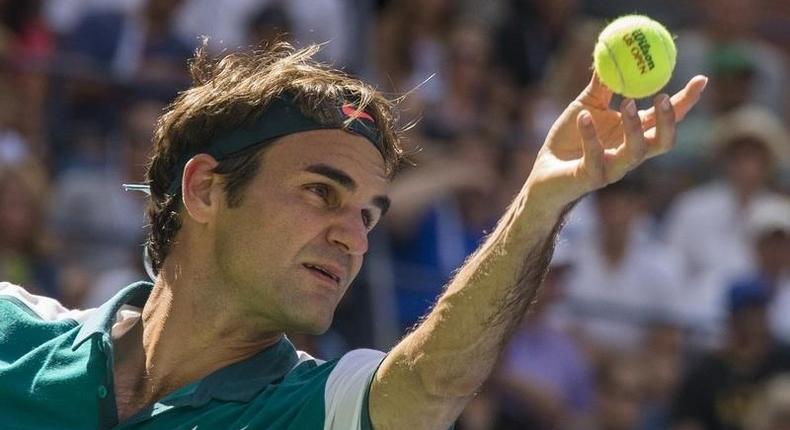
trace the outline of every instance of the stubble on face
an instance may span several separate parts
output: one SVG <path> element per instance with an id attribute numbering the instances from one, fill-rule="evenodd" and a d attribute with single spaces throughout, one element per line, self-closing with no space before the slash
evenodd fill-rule
<path id="1" fill-rule="evenodd" d="M 260 330 L 275 330 L 320 334 L 328 329 L 337 305 L 363 264 L 359 243 L 368 232 L 359 230 L 354 218 L 357 209 L 371 210 L 371 201 L 385 192 L 387 184 L 383 160 L 377 150 L 366 139 L 338 130 L 320 130 L 287 136 L 266 150 L 259 173 L 245 190 L 241 204 L 235 208 L 224 207 L 218 218 L 215 239 L 216 260 L 227 302 L 243 318 L 248 318 L 261 326 Z M 304 170 L 318 164 L 331 166 L 346 174 L 354 181 L 357 189 L 352 193 L 327 178 Z M 338 207 L 330 207 L 310 188 L 313 184 L 329 185 L 339 197 Z M 335 284 L 315 270 L 307 269 L 313 265 L 343 274 L 339 282 Z"/>

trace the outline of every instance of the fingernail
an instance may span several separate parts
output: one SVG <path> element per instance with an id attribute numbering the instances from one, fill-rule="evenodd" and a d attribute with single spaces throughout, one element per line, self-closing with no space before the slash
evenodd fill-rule
<path id="1" fill-rule="evenodd" d="M 704 77 L 703 85 L 701 89 L 701 92 L 704 91 L 707 86 L 708 82 L 708 77 Z"/>
<path id="2" fill-rule="evenodd" d="M 629 116 L 634 117 L 636 116 L 637 112 L 635 103 L 633 99 L 632 99 L 627 102 L 626 107 L 626 112 L 627 112 Z"/>
<path id="3" fill-rule="evenodd" d="M 661 102 L 660 103 L 660 107 L 665 111 L 669 111 L 671 108 L 670 98 L 668 96 L 664 95 Z"/>
<path id="4" fill-rule="evenodd" d="M 589 113 L 585 112 L 584 112 L 581 117 L 581 120 L 584 125 L 590 125 L 591 123 L 591 116 Z"/>

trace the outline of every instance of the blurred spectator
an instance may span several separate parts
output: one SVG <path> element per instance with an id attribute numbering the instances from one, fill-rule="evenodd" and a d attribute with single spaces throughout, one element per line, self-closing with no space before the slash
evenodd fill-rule
<path id="1" fill-rule="evenodd" d="M 367 51 L 367 22 L 373 18 L 368 16 L 370 4 L 363 0 L 228 0 L 220 2 L 213 0 L 186 0 L 183 11 L 179 14 L 176 26 L 177 32 L 186 39 L 194 39 L 208 35 L 210 47 L 216 52 L 226 49 L 235 50 L 257 44 L 258 39 L 250 39 L 251 34 L 248 30 L 250 18 L 255 16 L 267 9 L 278 9 L 284 11 L 290 22 L 290 38 L 298 48 L 315 43 L 325 44 L 316 57 L 320 60 L 356 73 L 364 66 L 361 62 L 365 59 Z"/>
<path id="2" fill-rule="evenodd" d="M 715 162 L 720 174 L 720 178 L 691 190 L 680 196 L 670 210 L 666 225 L 668 244 L 681 257 L 685 288 L 683 292 L 684 313 L 699 327 L 718 332 L 724 293 L 723 288 L 735 277 L 756 269 L 751 245 L 746 232 L 746 221 L 750 208 L 760 200 L 777 197 L 770 189 L 790 152 L 787 132 L 782 122 L 767 110 L 754 106 L 746 106 L 720 117 L 714 126 L 711 152 L 715 153 Z"/>
<path id="3" fill-rule="evenodd" d="M 574 338 L 552 326 L 550 312 L 564 293 L 565 281 L 570 262 L 567 248 L 560 247 L 554 255 L 549 272 L 530 312 L 525 317 L 520 327 L 514 334 L 502 357 L 500 366 L 494 377 L 503 397 L 499 425 L 509 428 L 552 429 L 570 429 L 583 428 L 582 424 L 590 418 L 593 392 L 593 376 L 582 350 L 575 343 Z"/>
<path id="4" fill-rule="evenodd" d="M 439 141 L 455 139 L 477 131 L 489 131 L 489 124 L 502 126 L 506 129 L 512 128 L 512 124 L 503 124 L 498 121 L 490 121 L 488 108 L 489 96 L 489 74 L 490 40 L 482 27 L 471 23 L 460 24 L 451 31 L 447 45 L 447 57 L 440 70 L 440 75 L 444 88 L 438 99 L 431 102 L 427 101 L 420 126 L 426 137 Z M 421 93 L 423 88 L 418 88 L 417 93 Z"/>
<path id="5" fill-rule="evenodd" d="M 292 19 L 293 40 L 299 46 L 306 46 L 312 43 L 325 43 L 324 48 L 318 56 L 319 59 L 340 68 L 345 68 L 350 72 L 361 66 L 355 60 L 366 52 L 368 35 L 360 31 L 364 27 L 358 19 L 363 18 L 366 22 L 371 17 L 359 17 L 354 14 L 360 10 L 364 10 L 364 6 L 359 1 L 337 0 L 288 0 L 283 2 L 289 15 Z"/>
<path id="6" fill-rule="evenodd" d="M 393 205 L 384 225 L 371 235 L 369 253 L 360 277 L 338 308 L 333 329 L 322 337 L 293 336 L 302 348 L 330 357 L 357 346 L 387 349 L 420 317 L 523 184 L 550 124 L 589 81 L 592 47 L 605 21 L 580 12 L 654 12 L 670 26 L 685 17 L 692 26 L 677 33 L 678 63 L 668 91 L 674 91 L 694 73 L 709 73 L 710 87 L 699 106 L 679 128 L 677 147 L 642 170 L 634 188 L 611 187 L 579 202 L 569 216 L 540 300 L 505 350 L 497 375 L 467 407 L 458 430 L 505 430 L 526 428 L 664 430 L 674 421 L 700 429 L 787 430 L 790 389 L 786 378 L 767 379 L 786 367 L 788 353 L 770 338 L 769 329 L 782 341 L 790 342 L 790 208 L 784 195 L 790 193 L 790 140 L 780 118 L 790 118 L 787 66 L 789 49 L 785 0 L 695 1 L 682 11 L 672 9 L 681 2 L 499 0 L 483 3 L 472 0 L 0 0 L 0 273 L 0 277 L 61 299 L 68 306 L 89 307 L 103 302 L 120 287 L 146 277 L 141 266 L 145 196 L 122 191 L 121 183 L 141 181 L 154 123 L 185 78 L 186 60 L 201 34 L 209 36 L 212 50 L 243 49 L 280 38 L 298 45 L 325 43 L 320 58 L 351 73 L 363 74 L 397 97 L 414 90 L 400 102 L 402 124 L 417 124 L 407 132 L 418 166 L 405 169 L 392 186 Z M 719 347 L 688 369 L 687 340 Z M 759 293 L 727 293 L 732 283 L 763 286 Z M 658 227 L 665 228 L 667 247 L 653 240 Z M 678 322 L 678 313 L 690 321 L 692 338 Z M 677 196 L 715 174 L 714 181 Z"/>
<path id="7" fill-rule="evenodd" d="M 682 383 L 675 399 L 672 416 L 675 430 L 738 430 L 744 428 L 750 404 L 756 399 L 760 385 L 779 373 L 790 371 L 790 348 L 775 341 L 770 332 L 767 314 L 771 294 L 766 285 L 752 282 L 748 283 L 737 283 L 728 290 L 728 329 L 725 343 L 721 349 L 705 354 L 692 367 Z"/>
<path id="8" fill-rule="evenodd" d="M 5 49 L 3 49 L 5 58 L 18 64 L 27 64 L 48 58 L 54 51 L 54 41 L 52 35 L 41 16 L 42 0 L 5 0 L 0 5 L 0 36 L 4 41 Z"/>
<path id="9" fill-rule="evenodd" d="M 636 355 L 636 359 L 641 365 L 641 372 L 643 376 L 644 390 L 641 423 L 638 430 L 665 430 L 670 428 L 672 402 L 685 369 L 686 351 L 686 336 L 683 328 L 675 324 L 660 322 L 647 328 L 643 337 L 643 341 Z"/>
<path id="10" fill-rule="evenodd" d="M 639 429 L 642 420 L 645 385 L 641 368 L 633 355 L 611 355 L 602 361 L 597 372 L 597 390 L 595 394 L 595 414 L 590 423 L 590 430 L 632 430 Z"/>
<path id="11" fill-rule="evenodd" d="M 92 11 L 85 15 L 76 27 L 65 39 L 65 47 L 70 56 L 69 62 L 78 62 L 83 70 L 100 76 L 110 72 L 116 79 L 146 81 L 153 83 L 160 82 L 184 81 L 186 70 L 185 65 L 195 43 L 189 43 L 181 39 L 172 29 L 173 19 L 183 0 L 146 0 L 143 7 L 137 12 L 125 14 L 121 11 L 103 10 Z"/>
<path id="12" fill-rule="evenodd" d="M 247 40 L 254 46 L 266 46 L 278 41 L 293 42 L 292 27 L 293 27 L 292 20 L 283 6 L 279 3 L 274 3 L 265 7 L 251 17 L 247 24 Z"/>
<path id="13" fill-rule="evenodd" d="M 748 46 L 728 43 L 711 48 L 707 60 L 707 67 L 710 74 L 710 88 L 705 96 L 706 108 L 692 114 L 688 122 L 683 121 L 679 126 L 677 147 L 669 160 L 663 162 L 678 171 L 689 170 L 706 161 L 706 144 L 711 138 L 711 124 L 720 116 L 744 106 L 753 104 L 753 89 L 758 85 L 757 66 L 752 53 L 748 51 Z M 679 41 L 681 52 L 685 47 L 686 41 Z"/>
<path id="14" fill-rule="evenodd" d="M 447 43 L 454 26 L 457 15 L 455 2 L 448 0 L 404 0 L 391 2 L 380 18 L 377 45 L 375 51 L 378 73 L 378 81 L 386 88 L 396 93 L 405 93 L 420 85 L 419 91 L 412 97 L 429 104 L 438 102 L 446 90 L 446 78 L 440 74 L 425 82 L 431 76 L 442 70 L 447 57 Z M 410 103 L 422 104 L 414 99 Z"/>
<path id="15" fill-rule="evenodd" d="M 57 280 L 57 270 L 49 255 L 52 244 L 44 223 L 47 213 L 46 199 L 48 195 L 48 186 L 43 168 L 32 159 L 19 160 L 12 164 L 0 163 L 0 279 L 24 286 L 36 294 L 58 297 Z"/>
<path id="16" fill-rule="evenodd" d="M 101 10 L 106 11 L 115 11 L 129 13 L 139 9 L 141 4 L 147 0 L 114 0 L 110 1 L 104 0 L 43 0 L 43 16 L 51 29 L 60 36 L 70 33 L 85 15 L 92 12 Z"/>
<path id="17" fill-rule="evenodd" d="M 786 0 L 764 0 L 762 4 L 764 12 L 762 21 L 758 30 L 764 39 L 783 51 L 786 58 L 790 53 L 790 34 L 786 30 L 790 25 L 790 13 Z M 785 106 L 790 106 L 790 104 L 785 104 Z"/>
<path id="18" fill-rule="evenodd" d="M 101 144 L 87 144 L 105 141 L 120 125 L 123 108 L 119 102 L 128 92 L 158 93 L 169 99 L 188 83 L 187 62 L 197 41 L 183 41 L 172 29 L 174 17 L 183 0 L 142 0 L 140 6 L 128 11 L 118 8 L 97 7 L 88 10 L 71 32 L 63 36 L 62 51 L 53 83 L 50 128 L 56 171 L 77 165 L 94 162 Z"/>
<path id="19" fill-rule="evenodd" d="M 751 92 L 757 83 L 755 79 L 758 67 L 751 55 L 744 47 L 733 45 L 726 45 L 715 48 L 710 54 L 709 60 L 711 72 L 712 86 L 709 98 L 713 108 L 713 115 L 724 114 L 737 108 L 750 104 Z"/>
<path id="20" fill-rule="evenodd" d="M 578 11 L 578 0 L 541 1 L 537 0 L 510 0 L 504 21 L 496 34 L 498 62 L 509 72 L 511 78 L 522 87 L 533 85 L 542 79 L 549 60 L 570 30 Z"/>
<path id="21" fill-rule="evenodd" d="M 36 157 L 45 157 L 49 155 L 44 140 L 44 117 L 48 101 L 47 96 L 48 89 L 46 73 L 49 69 L 55 48 L 55 40 L 40 15 L 41 0 L 7 0 L 0 3 L 0 63 L 2 67 L 0 74 L 2 92 L 0 128 L 2 134 L 0 148 L 7 144 L 18 144 L 14 146 L 26 146 L 25 152 L 29 151 Z M 22 98 L 25 102 L 19 103 Z"/>
<path id="22" fill-rule="evenodd" d="M 745 275 L 745 279 L 765 283 L 774 295 L 769 315 L 773 333 L 784 342 L 790 343 L 790 198 L 769 199 L 756 203 L 752 209 L 747 222 L 747 230 L 750 240 L 753 245 L 756 262 L 754 271 Z"/>
<path id="23" fill-rule="evenodd" d="M 531 117 L 536 136 L 541 137 L 547 135 L 553 121 L 590 81 L 591 56 L 599 33 L 606 25 L 603 21 L 595 19 L 587 19 L 578 18 L 568 27 L 568 32 L 560 42 L 557 50 L 553 52 L 546 65 L 546 72 L 535 90 L 541 97 L 535 99 Z"/>
<path id="24" fill-rule="evenodd" d="M 478 245 L 486 229 L 491 228 L 504 207 L 497 185 L 500 181 L 501 145 L 483 135 L 468 135 L 458 140 L 452 152 L 447 152 L 420 168 L 405 172 L 392 185 L 390 196 L 393 202 L 386 225 L 390 232 L 394 273 L 398 275 L 394 280 L 399 305 L 401 328 L 408 328 L 422 316 L 447 282 L 455 269 Z"/>
<path id="25" fill-rule="evenodd" d="M 457 421 L 454 430 L 516 430 L 522 427 L 509 427 L 501 422 L 497 422 L 500 408 L 500 401 L 496 389 L 489 384 L 485 384 L 475 398 L 470 401 Z"/>
<path id="26" fill-rule="evenodd" d="M 91 291 L 72 291 L 75 301 L 93 304 L 99 303 L 130 282 L 102 282 L 101 274 L 111 270 L 115 271 L 113 279 L 140 280 L 139 264 L 144 236 L 144 216 L 145 198 L 142 194 L 126 192 L 121 188 L 123 183 L 140 183 L 143 178 L 154 125 L 165 106 L 162 102 L 149 100 L 139 100 L 131 104 L 126 111 L 122 128 L 110 148 L 115 148 L 117 153 L 109 152 L 100 168 L 76 168 L 66 171 L 57 178 L 52 210 L 52 223 L 67 245 L 62 251 L 61 260 L 68 265 L 78 264 L 92 279 L 89 289 L 99 285 L 104 286 Z M 129 274 L 122 277 L 118 270 Z"/>
<path id="27" fill-rule="evenodd" d="M 0 165 L 20 163 L 25 159 L 37 156 L 40 157 L 44 154 L 34 150 L 22 132 L 20 113 L 18 106 L 15 89 L 7 79 L 12 79 L 8 75 L 0 74 Z"/>
<path id="28" fill-rule="evenodd" d="M 773 378 L 765 384 L 764 388 L 751 405 L 745 430 L 790 430 L 790 374 L 782 374 Z"/>
<path id="29" fill-rule="evenodd" d="M 763 6 L 767 0 L 719 0 L 715 2 L 700 0 L 694 5 L 702 12 L 703 21 L 700 26 L 679 33 L 677 38 L 680 48 L 678 52 L 677 63 L 672 82 L 681 83 L 698 73 L 715 75 L 717 64 L 716 56 L 721 55 L 721 49 L 725 47 L 739 51 L 750 64 L 754 66 L 752 85 L 747 88 L 749 102 L 762 104 L 777 113 L 783 112 L 788 81 L 787 64 L 781 52 L 761 39 L 759 31 L 766 8 Z M 715 101 L 712 96 L 707 100 L 702 100 L 699 114 L 710 108 Z M 710 79 L 714 86 L 717 79 Z M 717 89 L 725 90 L 723 86 Z"/>
<path id="30" fill-rule="evenodd" d="M 656 321 L 679 321 L 674 309 L 682 299 L 679 267 L 675 257 L 650 234 L 650 220 L 644 212 L 644 184 L 642 178 L 633 174 L 598 191 L 593 200 L 592 225 L 572 242 L 573 269 L 568 279 L 567 304 L 573 314 L 572 325 L 594 348 L 601 347 L 632 351 L 640 344 L 644 330 Z"/>
<path id="31" fill-rule="evenodd" d="M 675 162 L 684 174 L 695 173 L 699 176 L 699 163 L 705 161 L 706 148 L 704 144 L 709 140 L 712 123 L 721 115 L 740 106 L 758 104 L 787 119 L 787 101 L 789 88 L 787 59 L 782 53 L 763 39 L 760 33 L 767 18 L 771 18 L 767 5 L 772 0 L 720 0 L 713 2 L 699 0 L 691 3 L 703 20 L 699 25 L 678 32 L 676 40 L 678 47 L 677 63 L 669 88 L 677 89 L 694 74 L 703 73 L 710 76 L 710 88 L 688 120 L 679 125 L 676 149 L 664 162 Z"/>

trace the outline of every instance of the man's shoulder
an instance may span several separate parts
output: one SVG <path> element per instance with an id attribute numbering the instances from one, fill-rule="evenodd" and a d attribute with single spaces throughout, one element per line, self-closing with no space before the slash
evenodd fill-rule
<path id="1" fill-rule="evenodd" d="M 17 316 L 20 318 L 30 318 L 44 322 L 57 322 L 68 321 L 81 322 L 90 314 L 91 310 L 85 310 L 69 309 L 65 307 L 58 301 L 49 297 L 33 294 L 22 287 L 8 282 L 0 282 L 0 311 L 7 317 Z"/>
<path id="2" fill-rule="evenodd" d="M 286 376 L 286 379 L 303 379 L 321 376 L 325 379 L 331 380 L 333 382 L 343 380 L 354 379 L 359 372 L 372 374 L 386 355 L 383 352 L 371 349 L 355 349 L 348 352 L 338 358 L 331 360 L 324 360 L 316 358 L 304 351 L 297 351 L 298 361 Z"/>
<path id="3" fill-rule="evenodd" d="M 260 391 L 249 403 L 256 412 L 256 420 L 262 420 L 268 423 L 266 428 L 321 428 L 334 430 L 344 429 L 366 430 L 370 428 L 369 419 L 367 415 L 367 398 L 370 381 L 384 356 L 382 352 L 370 350 L 353 350 L 336 359 L 326 361 L 318 359 L 302 351 L 297 351 L 298 359 L 280 381 L 275 381 L 270 388 Z M 272 424 L 271 416 L 277 416 L 281 423 L 285 423 L 284 427 Z"/>
<path id="4" fill-rule="evenodd" d="M 54 299 L 32 294 L 20 286 L 5 282 L 0 282 L 0 347 L 3 359 L 6 363 L 14 362 L 29 352 L 69 332 L 75 331 L 84 319 L 89 315 L 90 311 L 67 309 Z"/>
<path id="5" fill-rule="evenodd" d="M 732 200 L 732 191 L 727 185 L 720 181 L 713 181 L 695 187 L 680 194 L 677 198 L 671 209 L 674 212 L 686 214 L 686 216 L 697 215 L 707 215 L 712 211 L 719 211 L 729 206 Z"/>
<path id="6" fill-rule="evenodd" d="M 323 392 L 323 397 L 325 421 L 325 428 L 334 429 L 368 429 L 372 427 L 368 413 L 368 403 L 369 387 L 378 368 L 385 356 L 383 352 L 370 349 L 357 349 L 348 352 L 338 359 L 318 364 L 317 369 L 325 368 L 329 372 L 325 372 L 326 377 Z"/>
<path id="7" fill-rule="evenodd" d="M 67 375 L 62 371 L 71 359 L 63 359 L 70 354 L 73 339 L 78 332 L 81 322 L 90 311 L 69 310 L 53 299 L 32 294 L 20 286 L 5 282 L 0 282 L 0 379 L 7 387 L 27 381 L 30 389 L 51 393 L 48 386 L 39 386 L 32 383 L 34 377 L 40 377 L 43 371 L 47 373 L 46 379 L 51 377 L 62 378 L 74 375 Z M 45 357 L 58 356 L 58 365 L 52 365 Z M 74 355 L 75 360 L 80 358 Z"/>

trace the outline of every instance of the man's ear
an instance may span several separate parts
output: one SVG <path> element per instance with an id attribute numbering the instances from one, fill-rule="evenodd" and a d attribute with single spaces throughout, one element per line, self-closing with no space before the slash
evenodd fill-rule
<path id="1" fill-rule="evenodd" d="M 184 206 L 189 216 L 197 222 L 202 224 L 208 222 L 221 203 L 222 185 L 214 171 L 218 163 L 213 157 L 207 154 L 198 154 L 188 161 L 184 168 L 182 183 L 182 197 Z"/>

